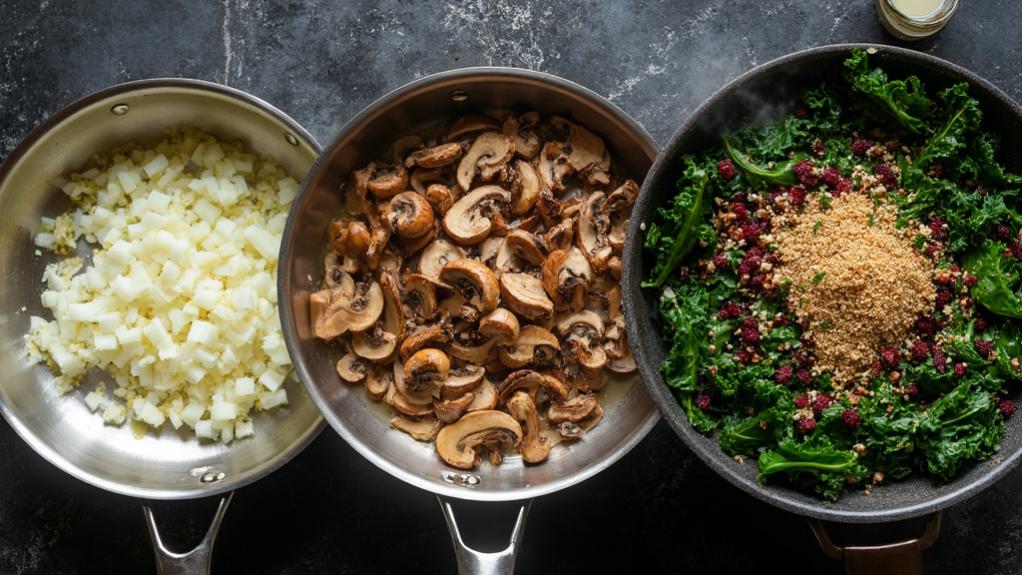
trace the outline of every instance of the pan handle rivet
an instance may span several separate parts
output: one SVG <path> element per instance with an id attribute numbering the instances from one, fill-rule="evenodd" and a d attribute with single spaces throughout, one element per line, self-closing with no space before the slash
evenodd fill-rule
<path id="1" fill-rule="evenodd" d="M 223 480 L 227 475 L 223 472 L 211 471 L 207 471 L 200 476 L 200 482 L 208 484 L 209 483 L 215 483 Z"/>
<path id="2" fill-rule="evenodd" d="M 458 89 L 451 92 L 450 97 L 453 102 L 461 103 L 467 101 L 469 97 L 468 93 L 464 90 Z"/>
<path id="3" fill-rule="evenodd" d="M 126 114 L 129 110 L 129 106 L 126 104 L 120 103 L 122 104 L 116 104 L 112 106 L 110 111 L 115 115 L 122 116 Z"/>
<path id="4" fill-rule="evenodd" d="M 287 142 L 294 146 L 299 146 L 299 142 L 298 140 L 293 134 L 289 133 L 285 133 L 285 138 Z"/>

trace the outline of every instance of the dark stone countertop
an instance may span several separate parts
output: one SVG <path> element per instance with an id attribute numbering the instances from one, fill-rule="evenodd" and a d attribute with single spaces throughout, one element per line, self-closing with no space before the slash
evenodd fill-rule
<path id="1" fill-rule="evenodd" d="M 127 80 L 163 76 L 184 76 L 217 81 L 251 92 L 288 112 L 322 141 L 328 141 L 346 120 L 381 94 L 422 75 L 456 67 L 489 64 L 534 68 L 566 77 L 611 98 L 662 142 L 698 103 L 726 81 L 757 64 L 803 47 L 849 41 L 894 42 L 878 25 L 871 0 L 559 2 L 302 1 L 134 1 L 5 0 L 0 7 L 0 156 L 9 152 L 27 131 L 59 107 L 89 92 Z M 600 476 L 534 503 L 519 562 L 519 573 L 595 573 L 632 571 L 706 573 L 840 573 L 840 565 L 822 556 L 804 520 L 769 507 L 723 482 L 692 456 L 662 423 L 640 446 Z M 215 573 L 453 573 L 451 545 L 435 498 L 370 466 L 329 429 L 292 463 L 264 480 L 238 492 L 220 533 Z M 155 567 L 138 502 L 98 490 L 61 473 L 30 450 L 5 423 L 0 428 L 0 573 L 90 574 L 151 573 Z M 985 493 L 947 512 L 939 541 L 925 556 L 928 572 L 1004 575 L 1022 572 L 1018 541 L 1022 533 L 1022 468 Z M 1022 94 L 1021 5 L 1011 0 L 966 1 L 945 32 L 915 47 L 973 69 L 1018 99 Z M 204 529 L 209 502 L 160 506 L 175 538 L 193 542 Z"/>

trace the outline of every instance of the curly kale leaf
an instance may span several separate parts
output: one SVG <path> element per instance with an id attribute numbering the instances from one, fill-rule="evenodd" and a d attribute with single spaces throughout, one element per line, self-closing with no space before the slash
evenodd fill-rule
<path id="1" fill-rule="evenodd" d="M 889 80 L 883 68 L 870 68 L 867 53 L 856 49 L 844 63 L 846 79 L 857 91 L 866 96 L 872 106 L 866 109 L 878 120 L 894 119 L 904 129 L 914 134 L 920 134 L 926 131 L 930 110 L 930 102 L 918 77 L 910 76 L 904 80 Z"/>
<path id="2" fill-rule="evenodd" d="M 694 405 L 693 400 L 699 385 L 698 376 L 700 355 L 705 343 L 706 326 L 711 312 L 710 294 L 705 286 L 693 283 L 664 287 L 660 300 L 659 309 L 665 336 L 670 346 L 662 369 L 667 385 L 673 388 L 691 423 L 700 432 L 707 433 L 716 426 L 716 422 Z"/>
<path id="3" fill-rule="evenodd" d="M 1022 301 L 1017 292 L 1021 276 L 1018 259 L 1004 257 L 1005 245 L 995 241 L 987 240 L 980 248 L 969 253 L 962 261 L 964 269 L 976 277 L 978 281 L 971 291 L 974 300 L 992 313 L 1002 316 L 1014 318 L 1022 318 Z"/>
<path id="4" fill-rule="evenodd" d="M 658 220 L 650 223 L 645 240 L 644 247 L 652 252 L 657 260 L 650 274 L 651 279 L 643 282 L 642 287 L 660 287 L 680 264 L 699 239 L 713 241 L 714 237 L 712 229 L 703 221 L 710 202 L 707 186 L 709 179 L 709 173 L 706 167 L 691 156 L 686 156 L 683 160 L 687 167 L 678 184 L 678 192 L 669 206 L 657 210 Z"/>
<path id="5" fill-rule="evenodd" d="M 772 167 L 757 165 L 743 152 L 734 148 L 726 134 L 723 138 L 723 145 L 726 152 L 733 162 L 745 175 L 751 181 L 756 182 L 760 181 L 780 185 L 793 185 L 797 182 L 794 169 L 797 160 L 791 158 Z"/>
<path id="6" fill-rule="evenodd" d="M 811 439 L 799 443 L 792 439 L 782 439 L 774 450 L 764 450 L 759 456 L 758 467 L 758 479 L 764 483 L 773 475 L 783 473 L 795 484 L 811 488 L 824 499 L 834 501 L 841 495 L 848 477 L 857 481 L 865 477 L 867 471 L 854 451 L 836 448 L 826 436 L 815 436 Z"/>
<path id="7" fill-rule="evenodd" d="M 775 410 L 766 410 L 757 414 L 744 418 L 734 414 L 729 414 L 724 418 L 722 428 L 717 437 L 721 448 L 730 455 L 750 455 L 759 449 L 773 444 L 775 440 L 773 429 L 775 425 Z"/>
<path id="8" fill-rule="evenodd" d="M 927 471 L 945 481 L 955 476 L 966 463 L 985 458 L 995 452 L 1005 429 L 1004 421 L 997 408 L 997 403 L 981 382 L 968 379 L 932 404 L 920 419 L 920 437 L 919 446 Z"/>
<path id="9" fill-rule="evenodd" d="M 942 103 L 940 107 L 940 117 L 946 118 L 943 123 L 928 140 L 921 154 L 917 155 L 913 163 L 914 167 L 922 169 L 935 160 L 952 158 L 966 148 L 968 141 L 965 135 L 979 128 L 983 116 L 977 100 L 968 95 L 968 83 L 962 82 L 940 92 L 939 97 Z"/>

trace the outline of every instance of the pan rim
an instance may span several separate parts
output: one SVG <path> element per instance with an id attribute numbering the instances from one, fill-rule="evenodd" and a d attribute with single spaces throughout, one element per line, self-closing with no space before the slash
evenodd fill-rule
<path id="1" fill-rule="evenodd" d="M 217 483 L 200 484 L 193 488 L 151 488 L 109 479 L 83 469 L 60 454 L 55 448 L 32 432 L 13 409 L 0 396 L 0 414 L 17 435 L 37 453 L 54 466 L 79 480 L 109 492 L 142 499 L 161 500 L 175 500 L 201 498 L 222 494 L 250 484 L 281 468 L 306 448 L 324 430 L 325 422 L 321 415 L 298 439 L 256 470 L 242 475 L 230 476 Z M 267 114 L 287 128 L 300 142 L 309 146 L 318 156 L 323 149 L 315 138 L 292 118 L 276 107 L 257 97 L 241 90 L 209 81 L 189 78 L 156 77 L 120 83 L 85 95 L 60 108 L 27 133 L 0 164 L 0 184 L 5 181 L 10 173 L 30 151 L 42 137 L 82 110 L 110 98 L 153 89 L 176 89 L 217 94 L 255 108 Z"/>
<path id="2" fill-rule="evenodd" d="M 825 502 L 811 504 L 794 498 L 773 486 L 763 485 L 740 474 L 724 462 L 731 461 L 715 443 L 708 449 L 695 440 L 702 435 L 693 429 L 680 406 L 655 369 L 649 365 L 651 355 L 644 344 L 633 346 L 633 352 L 647 388 L 664 415 L 664 419 L 690 450 L 719 476 L 750 495 L 779 508 L 804 516 L 837 522 L 866 524 L 904 520 L 939 511 L 972 497 L 995 483 L 1015 467 L 1022 458 L 1022 448 L 1002 459 L 997 454 L 975 465 L 994 465 L 977 479 L 918 503 L 873 511 L 856 511 L 827 508 Z M 963 67 L 938 57 L 895 46 L 876 43 L 841 43 L 814 47 L 787 54 L 750 69 L 723 85 L 688 115 L 674 132 L 651 167 L 634 207 L 635 213 L 644 213 L 651 196 L 652 175 L 662 172 L 667 164 L 676 160 L 683 141 L 704 115 L 720 101 L 754 77 L 780 70 L 791 63 L 843 54 L 855 49 L 870 50 L 891 54 L 908 61 L 927 66 L 946 75 L 966 79 L 988 95 L 1019 113 L 1020 105 L 992 83 Z M 638 261 L 641 257 L 640 222 L 633 218 L 626 239 L 622 284 L 624 292 L 623 302 L 628 333 L 637 342 L 642 331 L 638 315 L 645 312 L 641 293 Z"/>
<path id="3" fill-rule="evenodd" d="M 660 418 L 659 409 L 653 409 L 631 437 L 614 451 L 590 466 L 545 483 L 495 491 L 476 491 L 452 484 L 445 484 L 411 473 L 375 451 L 370 444 L 364 443 L 347 430 L 340 417 L 312 381 L 312 376 L 303 362 L 294 361 L 300 347 L 291 325 L 293 318 L 287 305 L 280 304 L 280 310 L 285 341 L 292 358 L 296 373 L 323 416 L 344 441 L 372 464 L 405 483 L 435 494 L 456 499 L 479 501 L 515 501 L 541 496 L 572 486 L 599 473 L 620 459 L 645 438 Z M 595 92 L 576 83 L 552 74 L 514 67 L 490 66 L 475 66 L 448 70 L 428 75 L 403 85 L 376 99 L 345 123 L 314 163 L 295 200 L 284 233 L 278 271 L 278 287 L 279 301 L 283 302 L 290 274 L 285 268 L 285 254 L 293 237 L 294 214 L 301 199 L 307 194 L 309 179 L 318 172 L 327 155 L 355 128 L 387 107 L 422 87 L 450 84 L 470 78 L 487 77 L 508 77 L 540 83 L 576 94 L 608 112 L 610 117 L 639 137 L 650 157 L 655 158 L 660 149 L 645 129 L 621 109 Z"/>

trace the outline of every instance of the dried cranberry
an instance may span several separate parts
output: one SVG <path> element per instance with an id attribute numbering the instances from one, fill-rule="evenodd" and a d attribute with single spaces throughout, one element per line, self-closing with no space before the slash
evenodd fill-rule
<path id="1" fill-rule="evenodd" d="M 896 188 L 898 184 L 897 178 L 893 166 L 887 163 L 882 163 L 874 167 L 874 174 L 880 177 L 883 184 L 888 188 Z"/>
<path id="2" fill-rule="evenodd" d="M 914 397 L 918 396 L 919 392 L 919 387 L 915 384 L 909 384 L 906 389 L 906 394 L 910 396 L 910 397 Z"/>
<path id="3" fill-rule="evenodd" d="M 857 410 L 853 409 L 845 409 L 842 413 L 842 420 L 848 427 L 853 429 L 858 428 L 861 424 L 861 418 Z"/>
<path id="4" fill-rule="evenodd" d="M 786 383 L 790 380 L 793 374 L 793 368 L 789 365 L 783 365 L 776 369 L 774 377 L 776 382 L 781 384 Z"/>
<path id="5" fill-rule="evenodd" d="M 940 249 L 940 245 L 938 244 L 931 243 L 926 245 L 924 249 L 924 254 L 928 257 L 933 257 Z"/>
<path id="6" fill-rule="evenodd" d="M 810 383 L 812 377 L 810 371 L 805 369 L 801 369 L 796 372 L 796 377 L 802 384 L 806 384 Z"/>
<path id="7" fill-rule="evenodd" d="M 736 169 L 731 159 L 727 158 L 726 159 L 720 160 L 717 165 L 718 174 L 726 181 L 732 180 L 736 175 Z"/>
<path id="8" fill-rule="evenodd" d="M 813 161 L 810 159 L 802 159 L 796 163 L 793 169 L 795 175 L 802 184 L 808 187 L 815 186 L 819 178 L 813 174 Z"/>
<path id="9" fill-rule="evenodd" d="M 739 317 L 741 310 L 737 304 L 733 302 L 728 302 L 718 310 L 718 317 L 721 319 L 731 319 Z"/>
<path id="10" fill-rule="evenodd" d="M 912 346 L 910 351 L 912 360 L 918 362 L 924 361 L 930 355 L 930 346 L 925 340 L 917 340 Z"/>
<path id="11" fill-rule="evenodd" d="M 974 330 L 978 332 L 985 331 L 989 327 L 988 322 L 985 318 L 981 317 L 977 317 L 974 321 Z"/>
<path id="12" fill-rule="evenodd" d="M 1009 227 L 1002 224 L 1000 224 L 995 227 L 995 234 L 997 238 L 1003 240 L 1007 240 L 1011 237 L 1011 233 Z"/>
<path id="13" fill-rule="evenodd" d="M 989 360 L 993 350 L 992 344 L 988 341 L 980 339 L 975 339 L 973 343 L 975 351 L 984 359 Z"/>
<path id="14" fill-rule="evenodd" d="M 814 418 L 802 418 L 797 423 L 799 431 L 803 433 L 809 433 L 816 429 L 816 422 Z"/>
<path id="15" fill-rule="evenodd" d="M 1017 408 L 1016 404 L 1013 400 L 1009 399 L 1003 399 L 998 402 L 998 408 L 1004 417 L 1009 417 L 1014 414 Z"/>
<path id="16" fill-rule="evenodd" d="M 742 348 L 737 351 L 735 355 L 738 360 L 740 365 L 747 365 L 751 362 L 752 358 L 752 352 L 746 348 Z"/>
<path id="17" fill-rule="evenodd" d="M 942 350 L 938 348 L 933 350 L 932 359 L 932 363 L 935 370 L 939 373 L 945 373 L 947 365 L 947 360 L 946 356 Z"/>
<path id="18" fill-rule="evenodd" d="M 759 326 L 758 321 L 754 318 L 748 318 L 743 321 L 743 324 L 741 330 L 741 337 L 746 343 L 753 344 L 758 343 L 760 340 Z"/>
<path id="19" fill-rule="evenodd" d="M 795 186 L 790 188 L 788 192 L 789 194 L 790 202 L 793 207 L 798 207 L 804 204 L 806 197 L 806 192 L 805 188 L 799 186 Z"/>
<path id="20" fill-rule="evenodd" d="M 962 362 L 954 364 L 953 369 L 954 374 L 959 377 L 964 376 L 967 370 L 967 366 L 965 362 Z"/>
<path id="21" fill-rule="evenodd" d="M 853 154 L 856 156 L 865 156 L 867 152 L 872 145 L 868 140 L 861 138 L 854 138 L 852 144 L 851 149 Z"/>
<path id="22" fill-rule="evenodd" d="M 840 171 L 836 167 L 830 166 L 825 169 L 821 175 L 820 178 L 823 182 L 829 186 L 836 186 L 842 180 Z"/>
<path id="23" fill-rule="evenodd" d="M 794 404 L 798 409 L 802 409 L 808 406 L 809 402 L 809 397 L 805 395 L 801 395 L 794 398 Z"/>
<path id="24" fill-rule="evenodd" d="M 840 179 L 836 185 L 832 193 L 833 197 L 839 197 L 844 194 L 848 193 L 852 191 L 852 181 L 845 179 Z"/>
<path id="25" fill-rule="evenodd" d="M 971 288 L 975 286 L 978 280 L 977 277 L 971 274 L 965 274 L 963 278 L 963 282 L 965 286 Z"/>
<path id="26" fill-rule="evenodd" d="M 724 269 L 730 267 L 730 263 L 726 255 L 719 253 L 714 255 L 712 260 L 714 265 L 717 269 Z"/>
<path id="27" fill-rule="evenodd" d="M 932 318 L 925 316 L 917 319 L 915 326 L 917 330 L 923 335 L 932 335 L 936 333 L 938 327 Z"/>
<path id="28" fill-rule="evenodd" d="M 748 212 L 747 208 L 745 204 L 740 202 L 733 202 L 730 207 L 731 211 L 736 217 L 738 220 L 743 221 L 748 219 Z"/>
<path id="29" fill-rule="evenodd" d="M 825 143 L 821 140 L 815 140 L 810 146 L 810 150 L 816 155 L 821 157 L 825 154 L 826 148 Z"/>
<path id="30" fill-rule="evenodd" d="M 893 368 L 897 366 L 900 361 L 900 353 L 898 349 L 892 346 L 885 346 L 880 351 L 880 358 L 882 363 L 889 368 Z"/>
<path id="31" fill-rule="evenodd" d="M 938 240 L 946 240 L 948 236 L 948 226 L 942 218 L 935 217 L 930 220 L 929 225 L 932 237 Z"/>
<path id="32" fill-rule="evenodd" d="M 706 411 L 711 406 L 711 400 L 710 396 L 704 393 L 698 393 L 694 400 L 696 407 L 702 411 Z"/>
<path id="33" fill-rule="evenodd" d="M 938 289 L 936 296 L 936 305 L 938 309 L 940 309 L 951 303 L 955 299 L 951 291 L 946 289 Z"/>
<path id="34" fill-rule="evenodd" d="M 743 239 L 750 243 L 753 243 L 757 241 L 761 232 L 761 227 L 757 224 L 753 223 L 742 226 L 740 230 L 742 239 Z"/>
<path id="35" fill-rule="evenodd" d="M 836 400 L 826 395 L 819 395 L 813 403 L 812 408 L 813 412 L 818 415 L 820 414 Z"/>

